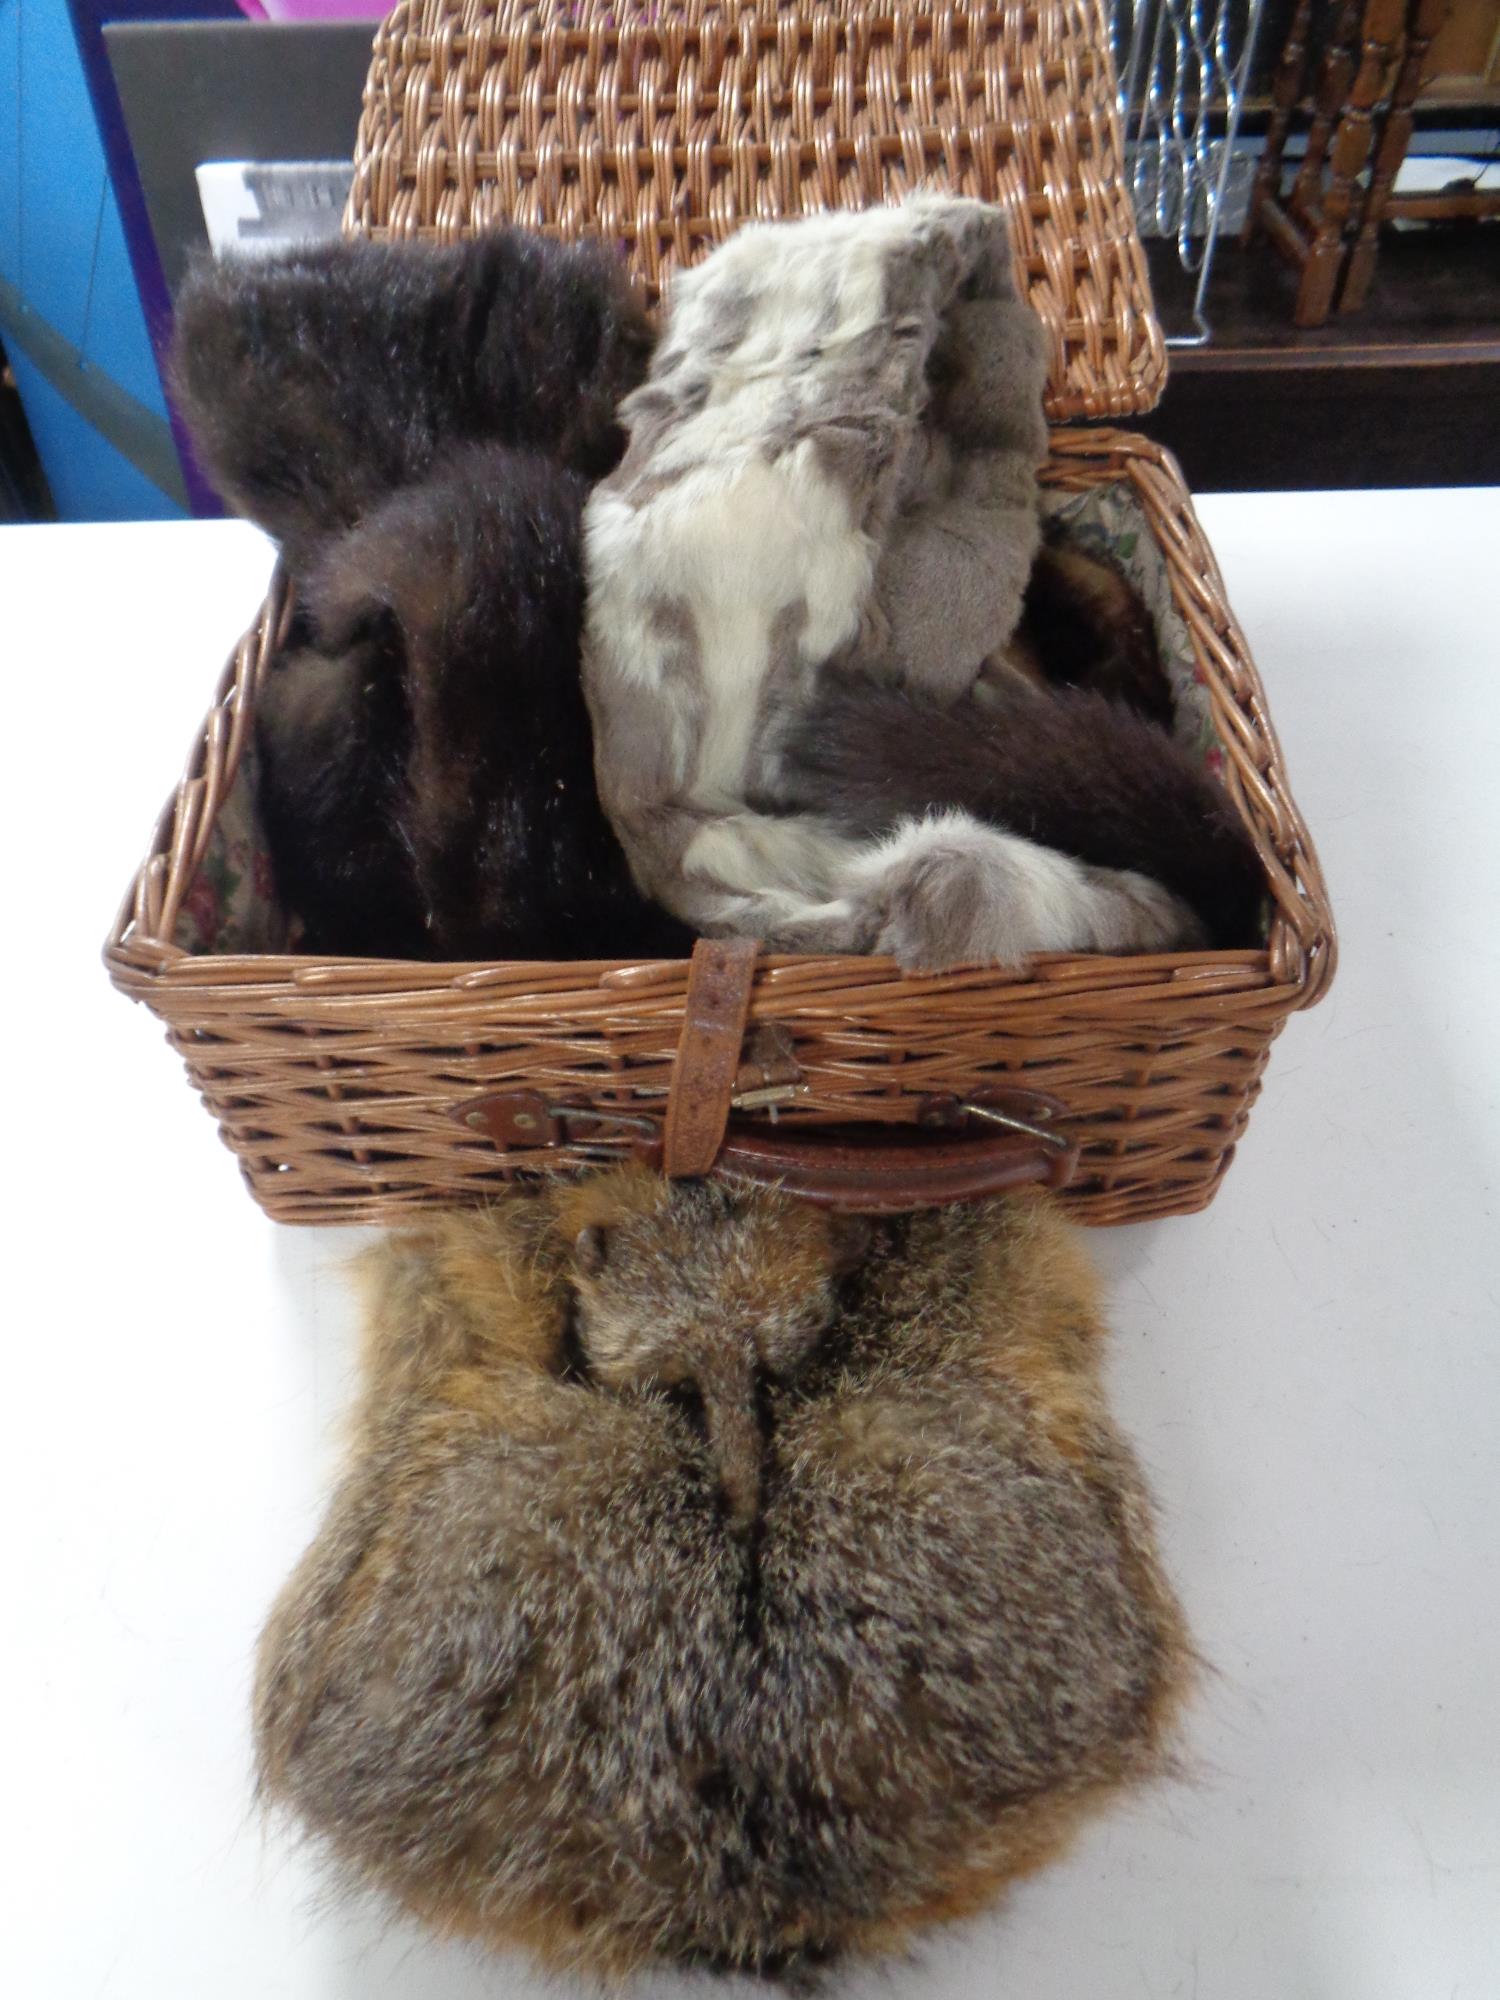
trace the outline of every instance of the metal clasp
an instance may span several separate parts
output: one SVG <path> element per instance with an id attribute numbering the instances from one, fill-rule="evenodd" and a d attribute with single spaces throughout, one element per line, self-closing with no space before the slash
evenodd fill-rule
<path id="1" fill-rule="evenodd" d="M 1072 1151 L 1073 1142 L 1051 1122 L 1067 1116 L 1067 1106 L 1042 1092 L 1012 1086 L 996 1086 L 974 1092 L 963 1098 L 948 1094 L 925 1097 L 918 1106 L 917 1121 L 921 1126 L 954 1128 L 971 1119 L 1025 1136 L 1060 1157 Z"/>
<path id="2" fill-rule="evenodd" d="M 965 1099 L 960 1102 L 959 1108 L 964 1114 L 994 1125 L 1029 1136 L 1055 1151 L 1064 1152 L 1068 1150 L 1070 1142 L 1064 1135 L 1003 1111 L 992 1105 L 973 1099 Z"/>
<path id="3" fill-rule="evenodd" d="M 777 1023 L 763 1023 L 753 1027 L 746 1041 L 745 1058 L 736 1077 L 736 1086 L 730 1100 L 731 1108 L 738 1111 L 769 1110 L 771 1124 L 777 1123 L 776 1110 L 811 1091 L 796 1060 L 795 1045 L 789 1032 Z"/>

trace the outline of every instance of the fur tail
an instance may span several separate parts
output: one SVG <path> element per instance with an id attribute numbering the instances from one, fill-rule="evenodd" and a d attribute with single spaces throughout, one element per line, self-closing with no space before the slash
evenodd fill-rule
<path id="1" fill-rule="evenodd" d="M 1224 790 L 1157 726 L 1095 694 L 1078 691 L 1001 697 L 998 708 L 968 702 L 945 708 L 896 691 L 832 680 L 786 749 L 783 775 L 790 800 L 828 816 L 849 835 L 880 835 L 915 817 L 949 808 L 1091 869 L 1118 870 L 1148 878 L 1193 912 L 1202 936 L 1218 948 L 1244 947 L 1257 939 L 1266 883 L 1251 836 Z"/>
<path id="2" fill-rule="evenodd" d="M 294 561 L 320 536 L 356 522 L 383 494 L 423 476 L 442 449 L 482 440 L 547 453 L 590 478 L 609 470 L 624 446 L 614 415 L 620 398 L 642 380 L 653 342 L 649 324 L 615 261 L 598 246 L 562 246 L 515 228 L 453 246 L 341 243 L 259 260 L 233 259 L 195 265 L 177 299 L 172 385 L 207 472 L 233 505 L 286 545 Z"/>

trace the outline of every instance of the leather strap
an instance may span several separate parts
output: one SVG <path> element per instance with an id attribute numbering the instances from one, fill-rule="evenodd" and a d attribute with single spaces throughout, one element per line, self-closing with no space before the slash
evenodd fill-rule
<path id="1" fill-rule="evenodd" d="M 684 1022 L 676 1056 L 663 1133 L 663 1170 L 669 1178 L 703 1177 L 713 1169 L 723 1143 L 740 1066 L 759 942 L 750 938 L 699 939 L 693 950 L 684 1010 Z"/>
<path id="2" fill-rule="evenodd" d="M 778 1188 L 816 1204 L 847 1212 L 876 1215 L 904 1213 L 989 1196 L 1022 1185 L 1042 1183 L 1054 1188 L 1065 1186 L 1077 1165 L 1077 1145 L 1057 1146 L 1019 1134 L 984 1133 L 951 1137 L 929 1132 L 884 1142 L 828 1133 L 732 1128 L 719 1157 L 715 1178 Z"/>
<path id="3" fill-rule="evenodd" d="M 1027 1183 L 1064 1187 L 1076 1170 L 1080 1147 L 1055 1124 L 1067 1114 L 1059 1101 L 1042 1093 L 992 1085 L 965 1101 L 939 1097 L 923 1100 L 918 1128 L 776 1128 L 738 1119 L 729 1125 L 708 1170 L 719 1180 L 782 1188 L 814 1203 L 849 1212 L 890 1215 L 984 1197 Z M 472 1131 L 487 1133 L 502 1153 L 522 1164 L 560 1146 L 596 1147 L 600 1159 L 632 1157 L 656 1171 L 664 1170 L 664 1147 L 658 1117 L 629 1107 L 550 1104 L 533 1091 L 519 1090 L 477 1096 L 451 1108 L 449 1115 Z"/>

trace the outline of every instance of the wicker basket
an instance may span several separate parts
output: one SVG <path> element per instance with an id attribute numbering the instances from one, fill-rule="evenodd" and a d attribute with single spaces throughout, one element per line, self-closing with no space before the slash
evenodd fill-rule
<path id="1" fill-rule="evenodd" d="M 508 218 L 568 235 L 592 229 L 619 241 L 652 293 L 743 220 L 890 199 L 920 179 L 1004 203 L 1032 301 L 1053 335 L 1050 414 L 1063 422 L 1144 411 L 1161 391 L 1165 362 L 1126 194 L 1103 12 L 1082 0 L 871 7 L 804 0 L 690 0 L 673 8 L 628 0 L 411 0 L 378 33 L 360 126 L 347 227 L 373 236 L 458 236 Z M 1225 1171 L 1255 1098 L 1270 1044 L 1290 1012 L 1322 996 L 1336 963 L 1332 920 L 1313 849 L 1288 788 L 1260 686 L 1174 462 L 1152 444 L 1112 429 L 1058 429 L 1046 481 L 1064 489 L 1126 481 L 1162 551 L 1224 750 L 1223 776 L 1264 858 L 1270 913 L 1265 948 L 1149 957 L 1051 956 L 1019 975 L 987 969 L 914 979 L 876 958 L 764 958 L 754 975 L 749 1024 L 774 1040 L 800 1087 L 779 1115 L 793 1125 L 911 1125 L 941 1101 L 1018 1083 L 1056 1098 L 1081 1160 L 1066 1197 L 1079 1221 L 1112 1223 L 1203 1207 Z M 576 1165 L 626 1142 L 607 1124 L 557 1124 L 561 1147 L 538 1153 L 513 1128 L 503 1149 L 454 1112 L 481 1093 L 526 1089 L 539 1104 L 661 1112 L 684 1022 L 685 962 L 437 965 L 256 954 L 192 956 L 178 941 L 179 919 L 246 746 L 258 684 L 290 611 L 279 576 L 256 625 L 235 652 L 196 752 L 105 947 L 115 983 L 159 1014 L 265 1211 L 287 1222 L 387 1221 L 400 1209 L 481 1196 L 528 1165 Z"/>

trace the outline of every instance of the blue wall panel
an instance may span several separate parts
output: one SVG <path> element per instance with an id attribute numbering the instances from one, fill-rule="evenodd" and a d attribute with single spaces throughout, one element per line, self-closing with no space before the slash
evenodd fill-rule
<path id="1" fill-rule="evenodd" d="M 14 268 L 17 256 L 20 219 L 20 191 L 15 142 L 20 71 L 20 30 L 21 8 L 18 0 L 0 0 L 0 116 L 8 121 L 0 132 L 0 276 L 14 281 Z"/>
<path id="2" fill-rule="evenodd" d="M 122 388 L 166 419 L 167 405 L 139 298 L 113 189 L 107 186 L 94 279 L 94 302 L 83 350 L 89 363 L 103 367 Z"/>
<path id="3" fill-rule="evenodd" d="M 58 333 L 75 346 L 83 339 L 91 268 L 105 185 L 105 163 L 64 0 L 8 0 L 19 11 L 21 46 L 19 121 L 12 110 L 6 124 L 18 135 L 21 220 L 15 272 L 6 274 L 30 306 Z"/>
<path id="4" fill-rule="evenodd" d="M 154 459 L 140 442 L 153 418 L 166 419 L 166 406 L 66 0 L 0 0 L 0 279 L 5 287 L 0 324 L 52 493 L 62 517 L 106 519 L 178 514 L 182 509 L 68 405 L 70 396 L 105 422 L 100 402 L 86 394 L 88 380 L 116 385 L 138 409 L 133 424 L 110 434 L 162 476 L 162 453 L 175 468 L 175 453 L 164 429 Z"/>
<path id="5" fill-rule="evenodd" d="M 10 353 L 11 364 L 60 519 L 80 521 L 180 518 L 183 511 L 98 434 L 18 351 Z"/>

